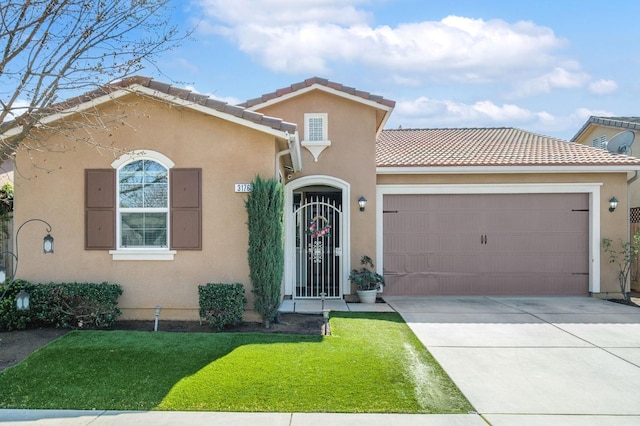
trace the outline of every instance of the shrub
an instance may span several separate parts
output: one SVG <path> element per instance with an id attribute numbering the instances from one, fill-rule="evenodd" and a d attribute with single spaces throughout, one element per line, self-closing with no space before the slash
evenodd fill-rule
<path id="1" fill-rule="evenodd" d="M 620 290 L 625 301 L 625 302 L 630 303 L 630 293 L 628 283 L 632 264 L 637 261 L 637 257 L 640 250 L 640 233 L 635 233 L 629 242 L 620 241 L 620 250 L 614 248 L 612 240 L 608 238 L 604 238 L 602 242 L 604 252 L 609 255 L 609 263 L 615 263 L 618 268 L 617 275 Z"/>
<path id="2" fill-rule="evenodd" d="M 283 272 L 284 255 L 283 242 L 283 221 L 284 198 L 283 185 L 272 179 L 264 180 L 257 176 L 252 183 L 253 189 L 249 194 L 245 205 L 248 215 L 248 229 L 249 233 L 248 256 L 251 283 L 255 294 L 255 308 L 262 315 L 265 326 L 269 327 L 271 321 L 276 320 L 281 301 L 281 287 Z"/>
<path id="3" fill-rule="evenodd" d="M 49 326 L 79 328 L 103 328 L 113 325 L 121 313 L 117 305 L 117 299 L 123 292 L 120 285 L 104 283 L 66 283 L 32 284 L 25 281 L 16 280 L 5 297 L 0 303 L 0 329 L 12 330 L 25 328 L 29 326 Z M 21 288 L 30 294 L 30 309 L 23 311 L 16 311 L 15 297 Z"/>
<path id="4" fill-rule="evenodd" d="M 199 294 L 200 317 L 206 320 L 210 326 L 219 331 L 227 325 L 234 325 L 242 322 L 242 315 L 244 311 L 244 305 L 247 301 L 244 292 L 244 288 L 241 283 L 225 284 L 210 283 L 198 286 Z"/>

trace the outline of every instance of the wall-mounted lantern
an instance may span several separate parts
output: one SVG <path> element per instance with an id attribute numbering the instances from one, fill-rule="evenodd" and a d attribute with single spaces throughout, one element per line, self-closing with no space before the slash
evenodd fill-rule
<path id="1" fill-rule="evenodd" d="M 50 254 L 54 252 L 54 238 L 49 234 L 48 234 L 44 237 L 43 242 L 43 250 L 45 254 Z"/>
<path id="2" fill-rule="evenodd" d="M 612 197 L 609 201 L 609 211 L 612 212 L 616 209 L 618 204 L 618 200 L 614 197 Z"/>
<path id="3" fill-rule="evenodd" d="M 366 198 L 364 196 L 360 196 L 360 197 L 358 200 L 359 207 L 360 211 L 365 211 L 365 209 L 367 202 Z"/>

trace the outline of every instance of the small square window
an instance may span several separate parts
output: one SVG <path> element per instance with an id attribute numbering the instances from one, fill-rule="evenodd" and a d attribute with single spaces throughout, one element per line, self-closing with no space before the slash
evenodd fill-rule
<path id="1" fill-rule="evenodd" d="M 319 142 L 328 140 L 327 113 L 306 113 L 305 116 L 305 141 L 312 142 Z"/>

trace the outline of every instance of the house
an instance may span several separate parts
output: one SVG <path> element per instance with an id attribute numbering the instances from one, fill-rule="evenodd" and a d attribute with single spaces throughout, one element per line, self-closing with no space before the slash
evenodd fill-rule
<path id="1" fill-rule="evenodd" d="M 573 137 L 571 141 L 577 143 L 603 149 L 612 148 L 607 145 L 616 135 L 621 135 L 625 133 L 632 133 L 632 138 L 627 137 L 627 142 L 631 141 L 630 148 L 626 155 L 637 157 L 634 153 L 638 148 L 638 143 L 640 143 L 640 117 L 607 117 L 591 116 Z M 638 175 L 636 171 L 628 180 L 629 184 L 628 189 L 629 208 L 630 234 L 632 235 L 640 231 L 640 182 L 637 181 Z M 637 263 L 631 267 L 631 287 L 636 290 L 640 289 L 640 265 Z"/>
<path id="2" fill-rule="evenodd" d="M 198 318 L 197 286 L 205 283 L 244 282 L 252 309 L 247 261 L 246 192 L 255 175 L 280 179 L 285 185 L 285 265 L 282 294 L 287 298 L 351 298 L 354 292 L 347 276 L 364 254 L 373 257 L 387 281 L 385 295 L 605 295 L 618 292 L 615 269 L 601 253 L 600 238 L 627 238 L 627 176 L 640 168 L 640 160 L 511 128 L 391 130 L 383 129 L 396 104 L 391 100 L 320 78 L 312 78 L 234 106 L 144 77 L 131 77 L 69 101 L 52 113 L 31 137 L 39 149 L 16 153 L 16 225 L 36 216 L 51 224 L 56 243 L 55 255 L 46 255 L 36 248 L 42 232 L 36 224 L 22 230 L 19 277 L 34 282 L 62 281 L 117 282 L 125 287 L 120 302 L 124 319 L 152 318 L 154 305 L 162 305 L 164 318 L 191 320 Z M 619 199 L 616 210 L 609 211 L 609 198 Z"/>
<path id="3" fill-rule="evenodd" d="M 576 134 L 572 137 L 571 142 L 587 145 L 603 149 L 607 149 L 607 144 L 613 137 L 622 132 L 633 132 L 635 139 L 635 144 L 631 145 L 631 150 L 626 154 L 636 157 L 633 152 L 638 149 L 638 143 L 640 143 L 640 117 L 605 117 L 591 116 Z M 637 209 L 639 211 L 631 213 L 640 216 L 640 183 L 634 184 L 635 178 L 630 185 L 630 194 L 629 196 L 631 209 Z"/>

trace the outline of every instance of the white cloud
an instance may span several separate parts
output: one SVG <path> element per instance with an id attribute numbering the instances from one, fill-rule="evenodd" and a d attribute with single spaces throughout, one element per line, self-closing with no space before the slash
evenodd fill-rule
<path id="1" fill-rule="evenodd" d="M 536 78 L 530 79 L 518 84 L 511 96 L 520 97 L 535 95 L 543 93 L 549 93 L 556 88 L 565 89 L 578 88 L 583 86 L 590 80 L 590 76 L 583 72 L 569 70 L 563 67 L 555 67 L 554 69 Z"/>
<path id="2" fill-rule="evenodd" d="M 398 123 L 405 127 L 465 127 L 488 126 L 510 126 L 530 122 L 536 119 L 536 114 L 524 108 L 511 104 L 498 105 L 488 100 L 479 101 L 473 104 L 467 104 L 450 100 L 439 100 L 420 97 L 413 100 L 397 102 L 394 112 L 393 121 Z"/>
<path id="3" fill-rule="evenodd" d="M 485 100 L 469 104 L 448 100 L 439 100 L 420 97 L 415 99 L 397 102 L 394 112 L 388 124 L 389 129 L 400 126 L 404 128 L 454 128 L 477 127 L 513 127 L 522 128 L 538 133 L 562 138 L 568 140 L 580 129 L 590 116 L 609 116 L 614 115 L 609 111 L 584 108 L 578 108 L 566 114 L 556 115 L 547 111 L 535 111 L 512 104 L 503 104 L 499 105 L 491 101 Z"/>
<path id="4" fill-rule="evenodd" d="M 589 84 L 589 91 L 594 94 L 599 95 L 603 95 L 612 93 L 616 91 L 618 87 L 617 83 L 612 80 L 607 80 L 601 79 L 593 82 Z"/>
<path id="5" fill-rule="evenodd" d="M 372 18 L 371 14 L 362 10 L 358 10 L 355 6 L 368 2 L 364 0 L 299 0 L 295 1 L 287 0 L 199 0 L 199 4 L 207 17 L 214 18 L 222 25 L 234 27 L 246 24 L 273 27 L 287 26 L 317 22 L 330 22 L 342 25 L 351 25 L 365 23 Z"/>
<path id="6" fill-rule="evenodd" d="M 497 19 L 487 21 L 451 15 L 441 20 L 399 24 L 394 27 L 384 25 L 375 27 L 370 25 L 371 14 L 358 6 L 368 3 L 361 0 L 310 0 L 294 2 L 287 0 L 237 0 L 233 2 L 221 0 L 201 0 L 199 4 L 209 20 L 202 28 L 226 36 L 244 52 L 260 61 L 264 66 L 278 72 L 317 74 L 327 72 L 334 66 L 346 63 L 370 67 L 400 75 L 408 81 L 431 79 L 448 79 L 479 82 L 512 80 L 519 76 L 533 78 L 552 69 L 559 62 L 553 53 L 565 44 L 551 29 L 524 21 L 510 23 Z"/>

